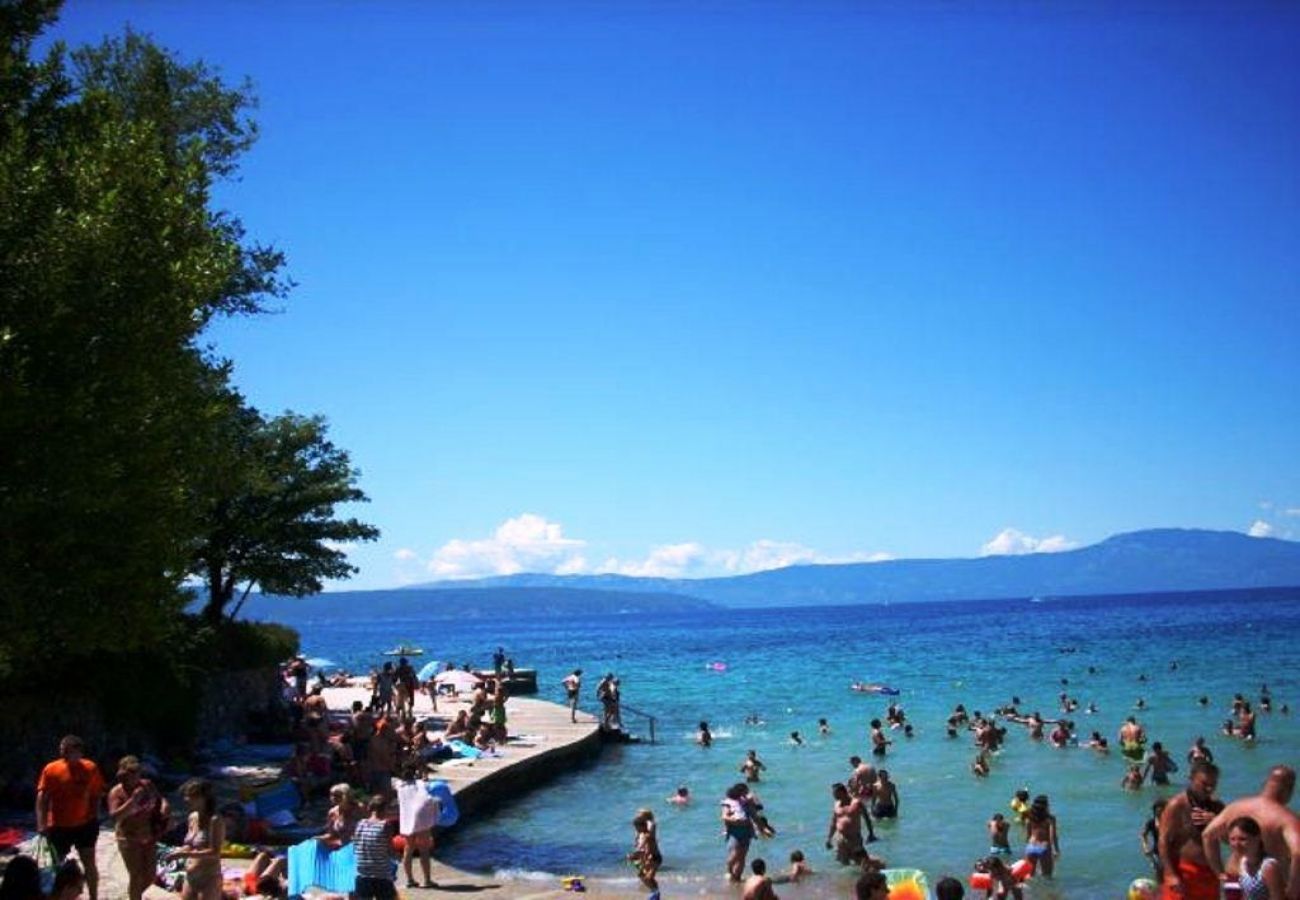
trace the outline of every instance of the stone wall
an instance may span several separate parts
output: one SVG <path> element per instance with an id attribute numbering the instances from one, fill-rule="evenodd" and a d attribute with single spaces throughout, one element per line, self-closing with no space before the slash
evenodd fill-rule
<path id="1" fill-rule="evenodd" d="M 21 808 L 33 803 L 35 782 L 41 767 L 56 756 L 60 737 L 71 732 L 85 739 L 90 756 L 103 766 L 124 753 L 157 754 L 188 730 L 180 722 L 174 735 L 158 735 L 108 722 L 99 706 L 87 698 L 63 697 L 51 702 L 24 695 L 0 696 L 0 806 Z M 219 673 L 208 678 L 200 702 L 194 732 L 198 745 L 224 738 L 237 738 L 245 735 L 283 738 L 288 722 L 282 695 L 282 683 L 275 668 Z M 111 778 L 113 772 L 105 771 L 105 778 Z"/>

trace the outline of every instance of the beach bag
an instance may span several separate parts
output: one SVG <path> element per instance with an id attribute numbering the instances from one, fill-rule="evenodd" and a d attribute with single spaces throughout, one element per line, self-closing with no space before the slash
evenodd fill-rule
<path id="1" fill-rule="evenodd" d="M 44 894 L 48 895 L 52 893 L 55 880 L 61 861 L 53 844 L 46 836 L 38 834 L 31 844 L 31 854 L 37 863 L 39 870 L 41 890 Z"/>

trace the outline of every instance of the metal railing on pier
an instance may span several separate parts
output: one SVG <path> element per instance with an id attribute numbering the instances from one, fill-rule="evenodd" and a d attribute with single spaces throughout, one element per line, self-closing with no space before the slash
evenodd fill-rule
<path id="1" fill-rule="evenodd" d="M 621 703 L 619 709 L 620 713 L 630 713 L 648 721 L 649 737 L 649 741 L 652 745 L 656 743 L 656 717 L 652 715 Z"/>

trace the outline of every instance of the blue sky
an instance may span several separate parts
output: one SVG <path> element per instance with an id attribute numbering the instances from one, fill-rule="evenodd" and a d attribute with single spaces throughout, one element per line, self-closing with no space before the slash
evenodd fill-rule
<path id="1" fill-rule="evenodd" d="M 133 26 L 182 54 L 256 83 L 262 138 L 218 201 L 242 217 L 252 236 L 285 249 L 297 287 L 280 315 L 220 324 L 210 340 L 236 363 L 236 381 L 259 409 L 323 414 L 359 469 L 382 541 L 352 550 L 358 588 L 522 570 L 708 575 L 800 562 L 1057 550 L 1152 526 L 1207 527 L 1300 538 L 1300 6 L 1280 3 L 1154 4 L 225 2 L 208 4 L 71 0 L 54 34 L 76 44 Z"/>

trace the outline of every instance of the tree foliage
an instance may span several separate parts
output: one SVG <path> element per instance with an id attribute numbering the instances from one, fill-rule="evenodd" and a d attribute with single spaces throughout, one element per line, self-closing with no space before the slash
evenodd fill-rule
<path id="1" fill-rule="evenodd" d="M 211 431 L 214 445 L 201 496 L 204 530 L 194 550 L 190 573 L 205 580 L 208 595 L 202 616 L 215 622 L 227 611 L 232 619 L 254 585 L 267 592 L 297 596 L 321 591 L 323 578 L 346 578 L 357 570 L 348 563 L 343 544 L 377 539 L 378 530 L 353 518 L 335 519 L 335 505 L 367 499 L 356 485 L 357 471 L 352 468 L 348 454 L 327 440 L 324 419 L 287 414 L 266 420 L 257 411 L 231 397 L 228 410 Z M 241 584 L 244 590 L 235 604 L 235 591 Z"/>
<path id="2" fill-rule="evenodd" d="M 32 43 L 58 10 L 50 0 L 0 0 L 0 484 L 0 616 L 7 628 L 0 646 L 0 679 L 17 667 L 75 667 L 82 658 L 157 650 L 173 637 L 188 595 L 180 585 L 195 566 L 195 546 L 230 548 L 222 563 L 226 575 L 300 593 L 351 570 L 334 549 L 309 547 L 310 540 L 364 538 L 374 530 L 353 521 L 331 522 L 332 503 L 362 499 L 345 454 L 328 443 L 320 419 L 263 420 L 228 387 L 229 367 L 200 346 L 202 331 L 215 316 L 256 313 L 288 290 L 279 251 L 247 241 L 240 219 L 211 205 L 213 181 L 230 176 L 256 135 L 249 87 L 230 87 L 202 63 L 185 63 L 136 33 L 71 52 L 57 43 L 44 59 L 33 59 Z M 237 440 L 237 478 L 222 479 L 212 462 L 217 431 Z M 272 555 L 280 550 L 289 559 L 278 569 Z M 259 510 L 279 526 L 256 521 Z"/>

